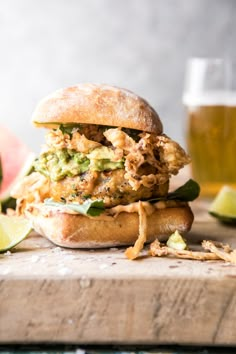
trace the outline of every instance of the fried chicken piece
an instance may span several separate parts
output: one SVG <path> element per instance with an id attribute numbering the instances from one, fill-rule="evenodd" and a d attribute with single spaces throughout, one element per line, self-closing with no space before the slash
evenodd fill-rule
<path id="1" fill-rule="evenodd" d="M 124 151 L 125 161 L 125 177 L 134 190 L 138 190 L 141 185 L 150 188 L 156 184 L 163 184 L 168 181 L 171 175 L 177 174 L 180 169 L 190 162 L 190 158 L 180 146 L 179 144 L 169 138 L 165 135 L 157 136 L 145 132 L 139 134 L 139 141 L 135 142 L 133 139 L 120 129 L 117 128 L 113 129 L 109 129 L 103 133 L 109 142 L 116 148 L 122 149 Z M 154 171 L 149 174 L 142 174 L 140 169 L 143 164 L 149 165 L 153 167 Z"/>
<path id="2" fill-rule="evenodd" d="M 105 171 L 101 172 L 97 171 L 88 171 L 79 176 L 72 177 L 68 177 L 58 181 L 50 181 L 50 195 L 54 200 L 59 201 L 64 200 L 68 202 L 74 202 L 83 203 L 88 196 L 103 200 L 106 207 L 112 207 L 121 204 L 128 204 L 142 199 L 143 200 L 158 196 L 165 196 L 168 192 L 168 182 L 162 185 L 154 185 L 151 189 L 141 185 L 138 191 L 134 191 L 124 176 L 125 171 L 122 169 L 118 169 L 113 171 Z"/>
<path id="3" fill-rule="evenodd" d="M 151 188 L 156 185 L 163 185 L 168 181 L 172 174 L 177 174 L 180 168 L 191 161 L 180 145 L 164 135 L 158 136 L 144 132 L 137 134 L 138 140 L 137 142 L 130 136 L 119 128 L 112 128 L 103 131 L 103 137 L 106 141 L 105 145 L 111 144 L 115 155 L 125 159 L 124 169 L 125 169 L 124 179 L 127 181 L 134 191 L 138 191 L 141 186 Z M 50 150 L 61 149 L 68 149 L 78 151 L 86 154 L 101 146 L 99 142 L 88 139 L 87 136 L 101 140 L 101 128 L 88 125 L 80 128 L 74 128 L 71 135 L 64 133 L 59 129 L 50 131 L 46 138 L 46 149 Z M 82 134 L 82 132 L 87 134 Z"/>
<path id="4" fill-rule="evenodd" d="M 190 162 L 190 158 L 179 144 L 163 134 L 163 135 L 157 137 L 158 141 L 157 140 L 157 145 L 160 156 L 160 163 L 166 165 L 169 174 L 176 175 L 180 169 Z"/>
<path id="5" fill-rule="evenodd" d="M 120 129 L 119 128 L 115 128 L 113 129 L 109 129 L 104 132 L 104 135 L 109 142 L 116 148 L 118 148 L 124 150 L 125 154 L 128 154 L 132 148 L 134 148 L 136 144 L 134 140 L 127 134 Z"/>

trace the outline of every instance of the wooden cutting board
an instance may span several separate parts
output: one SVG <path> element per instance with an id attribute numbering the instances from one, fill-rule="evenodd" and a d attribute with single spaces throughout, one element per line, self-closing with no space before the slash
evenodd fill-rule
<path id="1" fill-rule="evenodd" d="M 0 256 L 0 343 L 42 343 L 115 344 L 181 344 L 204 345 L 236 345 L 236 266 L 220 261 L 203 262 L 170 258 L 154 258 L 147 255 L 148 246 L 140 260 L 130 261 L 125 258 L 123 249 L 93 250 L 76 250 L 64 249 L 54 246 L 50 242 L 36 234 L 33 234 L 13 251 Z M 200 202 L 193 204 L 196 217 L 192 230 L 188 236 L 189 243 L 196 247 L 204 239 L 212 239 L 226 242 L 236 248 L 236 228 L 222 226 L 206 214 L 207 203 Z"/>

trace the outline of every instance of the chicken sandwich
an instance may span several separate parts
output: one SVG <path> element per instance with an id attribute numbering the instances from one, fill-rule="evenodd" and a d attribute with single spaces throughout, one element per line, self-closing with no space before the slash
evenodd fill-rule
<path id="1" fill-rule="evenodd" d="M 106 85 L 92 84 L 78 84 L 78 85 L 57 91 L 40 102 L 33 114 L 33 123 L 38 127 L 47 128 L 46 142 L 39 157 L 34 164 L 34 171 L 22 181 L 12 193 L 17 200 L 17 212 L 25 215 L 32 220 L 35 230 L 48 238 L 57 245 L 74 248 L 103 247 L 131 244 L 138 241 L 137 250 L 142 248 L 144 242 L 151 242 L 157 237 L 161 240 L 170 235 L 173 231 L 178 230 L 183 233 L 190 229 L 193 219 L 193 215 L 186 198 L 170 197 L 169 188 L 170 177 L 177 174 L 180 169 L 190 162 L 190 158 L 180 146 L 163 133 L 162 123 L 156 111 L 142 98 L 127 90 Z"/>

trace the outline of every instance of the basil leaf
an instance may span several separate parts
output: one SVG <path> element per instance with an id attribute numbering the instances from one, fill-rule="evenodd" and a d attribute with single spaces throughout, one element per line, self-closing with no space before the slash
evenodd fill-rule
<path id="1" fill-rule="evenodd" d="M 16 209 L 16 199 L 11 197 L 7 199 L 3 202 L 2 203 L 2 212 L 4 212 L 5 213 L 9 207 L 11 209 Z"/>
<path id="2" fill-rule="evenodd" d="M 200 191 L 200 187 L 198 183 L 195 181 L 191 179 L 189 179 L 186 183 L 174 191 L 168 194 L 168 195 L 167 199 L 170 200 L 176 199 L 182 201 L 192 201 L 196 199 L 199 195 Z"/>
<path id="3" fill-rule="evenodd" d="M 50 198 L 44 200 L 44 204 L 49 206 L 53 206 L 72 210 L 79 213 L 83 215 L 95 216 L 99 216 L 104 210 L 105 209 L 103 200 L 96 200 L 94 201 L 90 199 L 86 200 L 83 204 L 73 203 L 69 203 L 57 202 Z"/>
<path id="4" fill-rule="evenodd" d="M 198 197 L 200 192 L 200 188 L 199 184 L 195 181 L 191 179 L 189 179 L 186 183 L 174 191 L 169 193 L 166 197 L 162 197 L 154 198 L 147 201 L 151 202 L 155 202 L 165 200 L 176 200 L 189 202 L 194 200 Z"/>

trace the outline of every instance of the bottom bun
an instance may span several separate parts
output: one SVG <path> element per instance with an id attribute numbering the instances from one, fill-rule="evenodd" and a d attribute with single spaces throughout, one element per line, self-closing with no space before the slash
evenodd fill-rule
<path id="1" fill-rule="evenodd" d="M 33 208 L 31 211 L 26 213 L 27 217 L 32 221 L 35 231 L 47 238 L 55 244 L 59 246 L 71 248 L 96 248 L 109 247 L 134 244 L 139 234 L 139 217 L 138 213 L 121 212 L 116 218 L 111 217 L 107 219 L 96 218 L 92 218 L 81 215 L 77 215 L 52 211 L 46 215 L 42 212 L 41 208 Z M 190 230 L 193 220 L 193 213 L 188 205 L 177 207 L 170 207 L 162 209 L 158 209 L 147 217 L 147 242 L 151 242 L 157 238 L 161 241 L 165 241 L 176 229 L 183 234 Z"/>

